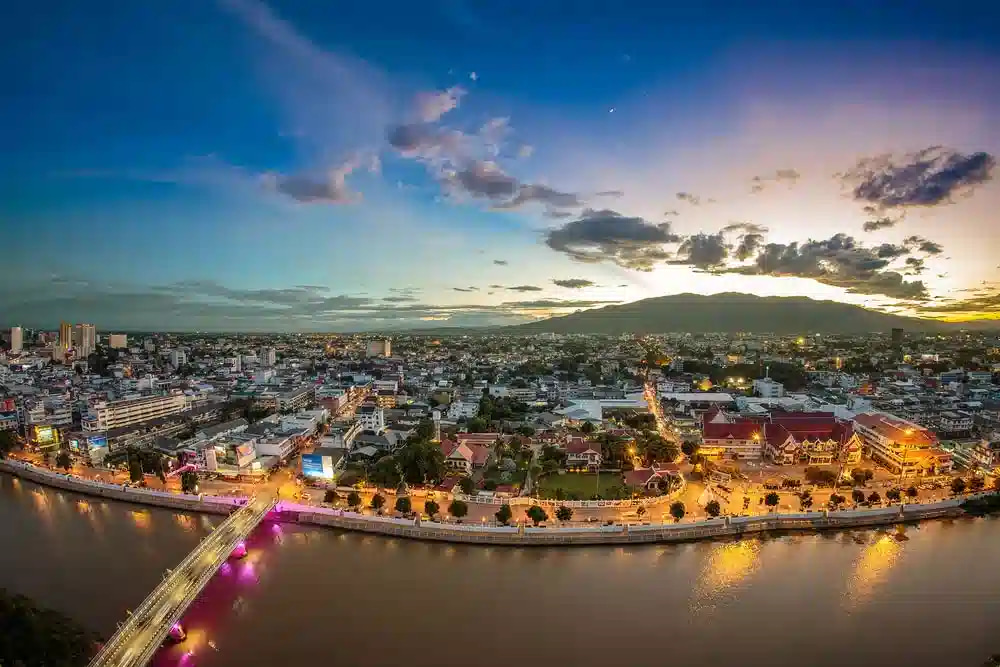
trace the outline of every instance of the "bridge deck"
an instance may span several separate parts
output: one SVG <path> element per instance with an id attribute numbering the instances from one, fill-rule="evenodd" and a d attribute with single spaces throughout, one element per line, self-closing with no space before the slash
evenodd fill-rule
<path id="1" fill-rule="evenodd" d="M 129 616 L 126 621 L 89 664 L 93 667 L 124 667 L 145 665 L 160 646 L 171 628 L 241 541 L 245 539 L 275 505 L 276 499 L 252 498 L 248 503 L 233 513 L 196 547 Z"/>

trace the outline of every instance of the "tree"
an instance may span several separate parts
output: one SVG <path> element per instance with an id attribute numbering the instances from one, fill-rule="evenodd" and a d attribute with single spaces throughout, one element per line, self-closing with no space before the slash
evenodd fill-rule
<path id="1" fill-rule="evenodd" d="M 421 439 L 408 442 L 394 453 L 393 457 L 404 482 L 413 485 L 437 484 L 443 478 L 445 471 L 444 455 L 440 447 L 428 439 Z"/>
<path id="2" fill-rule="evenodd" d="M 860 469 L 856 469 L 851 472 L 851 476 L 856 486 L 863 486 L 867 483 L 867 478 L 864 471 Z"/>
<path id="3" fill-rule="evenodd" d="M 636 510 L 636 515 L 640 518 L 644 515 L 645 515 L 647 511 L 645 506 L 643 505 L 639 505 Z"/>
<path id="4" fill-rule="evenodd" d="M 462 477 L 459 481 L 459 486 L 463 494 L 467 495 L 471 495 L 474 491 L 474 485 L 473 480 L 469 477 Z"/>
<path id="5" fill-rule="evenodd" d="M 449 507 L 449 513 L 458 520 L 466 516 L 468 512 L 468 506 L 464 501 L 458 500 L 453 500 Z"/>
<path id="6" fill-rule="evenodd" d="M 372 497 L 370 501 L 370 507 L 377 512 L 381 512 L 381 511 L 384 506 L 386 501 L 384 497 L 380 493 L 375 493 Z"/>
<path id="7" fill-rule="evenodd" d="M 440 511 L 440 507 L 438 503 L 433 500 L 427 500 L 424 504 L 424 510 L 433 521 L 434 516 Z"/>
<path id="8" fill-rule="evenodd" d="M 587 421 L 582 424 L 580 428 L 581 432 L 587 435 L 592 434 L 595 430 L 595 425 L 591 422 Z"/>
<path id="9" fill-rule="evenodd" d="M 721 507 L 718 501 L 713 499 L 708 502 L 705 507 L 705 510 L 708 515 L 713 518 L 718 517 L 721 512 Z"/>
<path id="10" fill-rule="evenodd" d="M 672 517 L 678 522 L 685 516 L 686 512 L 686 508 L 683 502 L 679 501 L 676 501 L 670 505 L 669 511 Z"/>
<path id="11" fill-rule="evenodd" d="M 17 439 L 14 433 L 8 430 L 2 430 L 0 433 L 0 460 L 5 459 L 9 453 L 15 449 L 17 445 Z"/>
<path id="12" fill-rule="evenodd" d="M 72 468 L 72 460 L 69 452 L 65 450 L 62 450 L 57 454 L 55 462 L 56 466 L 65 470 L 68 471 Z"/>
<path id="13" fill-rule="evenodd" d="M 386 455 L 377 460 L 369 474 L 369 478 L 372 483 L 381 488 L 396 488 L 402 480 L 397 459 L 391 455 Z"/>
<path id="14" fill-rule="evenodd" d="M 574 513 L 572 508 L 563 505 L 556 509 L 556 517 L 559 521 L 566 522 L 570 521 Z"/>
<path id="15" fill-rule="evenodd" d="M 1000 493 L 1000 476 L 994 478 L 994 488 L 995 492 Z"/>
<path id="16" fill-rule="evenodd" d="M 415 429 L 414 435 L 412 436 L 414 440 L 419 441 L 431 440 L 434 436 L 435 430 L 434 424 L 432 420 L 427 420 L 425 419 L 419 423 Z"/>
<path id="17" fill-rule="evenodd" d="M 468 432 L 473 433 L 481 433 L 486 431 L 487 423 L 484 418 L 478 417 L 474 417 L 468 421 L 467 425 Z"/>
<path id="18" fill-rule="evenodd" d="M 185 471 L 181 476 L 180 480 L 182 492 L 187 493 L 196 493 L 198 489 L 198 475 L 193 471 Z"/>
<path id="19" fill-rule="evenodd" d="M 395 510 L 400 513 L 408 516 L 412 510 L 412 503 L 410 497 L 406 496 L 401 496 L 396 499 L 395 506 Z"/>
<path id="20" fill-rule="evenodd" d="M 802 491 L 799 496 L 800 505 L 801 509 L 807 510 L 811 508 L 814 502 L 811 493 L 808 491 Z"/>
<path id="21" fill-rule="evenodd" d="M 323 502 L 329 504 L 333 504 L 339 499 L 339 495 L 336 490 L 332 489 L 327 489 L 324 494 Z"/>
<path id="22" fill-rule="evenodd" d="M 964 492 L 966 488 L 966 482 L 962 477 L 957 477 L 952 480 L 950 487 L 953 494 L 958 495 Z"/>
<path id="23" fill-rule="evenodd" d="M 536 527 L 540 523 L 545 521 L 549 518 L 547 512 L 541 507 L 537 505 L 532 505 L 524 512 Z"/>
<path id="24" fill-rule="evenodd" d="M 829 506 L 834 509 L 838 508 L 841 505 L 846 501 L 846 497 L 836 493 L 830 494 L 829 502 Z"/>
<path id="25" fill-rule="evenodd" d="M 880 494 L 876 491 L 872 491 L 869 495 L 867 499 L 869 505 L 874 505 L 880 502 L 881 498 Z"/>
<path id="26" fill-rule="evenodd" d="M 886 498 L 892 502 L 897 502 L 902 498 L 902 493 L 900 489 L 896 488 L 891 488 L 886 493 Z"/>
<path id="27" fill-rule="evenodd" d="M 852 492 L 852 499 L 855 504 L 859 504 L 865 501 L 865 496 L 864 492 L 859 489 L 854 489 Z"/>
<path id="28" fill-rule="evenodd" d="M 130 481 L 137 483 L 144 479 L 144 475 L 141 462 L 137 453 L 133 452 L 128 452 L 128 466 Z"/>
<path id="29" fill-rule="evenodd" d="M 776 492 L 772 491 L 765 495 L 764 500 L 766 506 L 773 509 L 779 504 L 780 500 L 780 495 Z"/>
<path id="30" fill-rule="evenodd" d="M 355 491 L 351 491 L 347 497 L 347 501 L 348 505 L 351 509 L 356 511 L 360 507 L 362 503 L 362 499 L 360 495 Z"/>
<path id="31" fill-rule="evenodd" d="M 534 435 L 536 431 L 535 428 L 529 425 L 522 425 L 516 429 L 517 433 L 526 437 L 530 437 Z"/>
<path id="32" fill-rule="evenodd" d="M 699 448 L 696 443 L 684 441 L 681 446 L 681 452 L 689 458 L 696 454 Z"/>
<path id="33" fill-rule="evenodd" d="M 906 494 L 908 498 L 912 499 L 918 497 L 918 490 L 915 486 L 911 486 L 906 489 Z"/>
<path id="34" fill-rule="evenodd" d="M 512 517 L 512 511 L 509 504 L 504 503 L 500 508 L 494 515 L 497 521 L 506 526 Z"/>

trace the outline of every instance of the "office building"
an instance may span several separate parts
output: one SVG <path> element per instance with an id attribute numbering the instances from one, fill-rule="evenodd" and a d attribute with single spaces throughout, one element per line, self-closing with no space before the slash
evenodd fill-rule
<path id="1" fill-rule="evenodd" d="M 178 349 L 170 350 L 169 357 L 170 363 L 174 368 L 178 368 L 186 363 L 186 353 L 182 350 Z"/>
<path id="2" fill-rule="evenodd" d="M 17 326 L 11 328 L 10 335 L 10 351 L 13 353 L 20 353 L 23 348 L 23 332 L 21 327 Z"/>
<path id="3" fill-rule="evenodd" d="M 111 334 L 109 337 L 109 347 L 113 349 L 124 349 L 128 347 L 126 334 Z"/>
<path id="4" fill-rule="evenodd" d="M 387 357 L 391 357 L 391 341 L 388 339 L 381 339 L 369 341 L 366 348 L 366 356 L 371 357 L 382 356 Z"/>
<path id="5" fill-rule="evenodd" d="M 96 403 L 82 419 L 82 427 L 85 432 L 105 431 L 131 425 L 182 412 L 187 408 L 187 401 L 182 393 L 168 395 L 145 397 Z"/>
<path id="6" fill-rule="evenodd" d="M 61 322 L 59 327 L 58 342 L 60 347 L 67 348 L 72 347 L 72 327 L 70 323 L 65 322 Z"/>
<path id="7" fill-rule="evenodd" d="M 274 366 L 276 362 L 276 351 L 274 347 L 270 347 L 262 349 L 260 358 L 262 365 L 267 367 Z"/>

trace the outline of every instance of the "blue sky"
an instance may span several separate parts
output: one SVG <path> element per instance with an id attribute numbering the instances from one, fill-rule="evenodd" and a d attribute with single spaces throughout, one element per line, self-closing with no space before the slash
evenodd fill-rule
<path id="1" fill-rule="evenodd" d="M 903 313 L 955 319 L 996 316 L 998 294 L 995 156 L 1000 149 L 1000 48 L 993 31 L 999 11 L 986 2 L 645 3 L 555 2 L 520 4 L 442 0 L 427 3 L 218 0 L 170 2 L 29 3 L 3 9 L 0 60 L 7 94 L 0 110 L 0 218 L 7 246 L 0 297 L 3 323 L 53 327 L 60 319 L 95 322 L 99 329 L 356 330 L 518 322 L 600 305 L 674 293 L 738 291 L 835 299 Z"/>

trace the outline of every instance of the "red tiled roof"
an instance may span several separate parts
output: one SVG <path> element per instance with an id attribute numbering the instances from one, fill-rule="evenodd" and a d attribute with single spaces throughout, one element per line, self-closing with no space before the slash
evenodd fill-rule
<path id="1" fill-rule="evenodd" d="M 623 473 L 623 477 L 625 485 L 634 487 L 645 486 L 656 474 L 654 470 L 650 468 L 644 468 L 628 471 Z"/>
<path id="2" fill-rule="evenodd" d="M 761 432 L 761 425 L 756 422 L 747 420 L 741 420 L 733 423 L 718 423 L 704 422 L 702 429 L 704 438 L 709 439 L 727 439 L 731 438 L 737 440 L 751 440 L 754 434 Z"/>
<path id="3" fill-rule="evenodd" d="M 505 441 L 509 440 L 511 436 L 505 436 L 499 433 L 461 433 L 456 434 L 456 438 L 459 442 L 483 444 L 492 444 L 499 438 Z"/>
<path id="4" fill-rule="evenodd" d="M 920 426 L 886 414 L 870 413 L 864 413 L 855 416 L 853 421 L 875 431 L 881 435 L 898 443 L 913 447 L 930 446 L 936 443 L 936 437 Z"/>
<path id="5" fill-rule="evenodd" d="M 456 485 L 457 485 L 461 478 L 456 476 L 446 476 L 435 488 L 438 490 L 447 491 L 449 492 L 453 490 Z"/>
<path id="6" fill-rule="evenodd" d="M 472 456 L 472 463 L 476 466 L 484 466 L 492 451 L 489 447 L 482 445 L 471 443 L 465 443 L 467 447 L 471 450 Z"/>
<path id="7" fill-rule="evenodd" d="M 565 448 L 565 452 L 573 454 L 582 454 L 588 451 L 600 452 L 600 446 L 594 443 L 589 443 L 581 438 L 573 438 Z"/>

